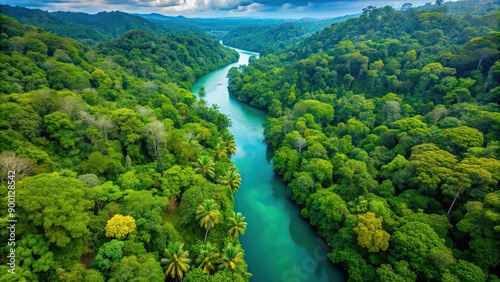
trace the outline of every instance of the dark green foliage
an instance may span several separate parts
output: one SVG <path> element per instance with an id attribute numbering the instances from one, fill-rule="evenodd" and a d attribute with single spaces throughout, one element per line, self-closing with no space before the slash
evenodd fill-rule
<path id="1" fill-rule="evenodd" d="M 183 240 L 189 247 L 198 243 L 203 234 L 193 217 L 198 205 L 205 199 L 214 199 L 220 207 L 222 224 L 213 228 L 208 239 L 223 247 L 227 242 L 238 243 L 238 239 L 228 234 L 229 226 L 225 220 L 234 215 L 233 194 L 230 188 L 215 183 L 222 173 L 234 167 L 228 157 L 216 158 L 215 150 L 218 142 L 224 142 L 229 155 L 235 153 L 234 139 L 227 129 L 231 121 L 214 108 L 209 108 L 186 89 L 191 86 L 195 79 L 214 69 L 235 61 L 238 53 L 222 46 L 215 40 L 204 35 L 155 35 L 139 31 L 131 32 L 98 48 L 85 46 L 71 39 L 58 37 L 34 26 L 23 25 L 4 15 L 0 15 L 0 43 L 2 47 L 0 57 L 0 167 L 2 171 L 16 170 L 16 241 L 16 274 L 0 278 L 7 281 L 164 281 L 165 275 L 160 264 L 160 257 L 169 242 Z M 108 220 L 118 214 L 134 217 L 136 228 L 127 235 L 127 241 L 111 240 L 105 236 L 104 230 Z M 202 155 L 214 161 L 214 174 L 207 181 L 190 166 Z M 111 28 L 126 15 L 116 12 L 97 15 L 100 19 L 113 24 L 105 28 Z M 215 274 L 222 281 L 249 281 L 247 276 L 236 274 Z M 194 222 L 183 221 L 181 213 L 186 207 Z M 10 248 L 1 248 L 2 264 L 6 263 Z M 7 178 L 2 177 L 2 195 L 7 196 Z M 0 237 L 8 242 L 9 231 L 3 227 Z M 190 198 L 193 194 L 205 196 L 198 202 Z M 144 44 L 158 44 L 152 49 L 142 48 Z M 69 21 L 72 14 L 57 13 Z M 240 266 L 246 273 L 246 264 L 241 257 Z M 85 15 L 78 14 L 75 23 L 84 19 Z M 44 21 L 45 12 L 41 12 L 40 21 Z M 7 219 L 6 208 L 1 216 Z"/>

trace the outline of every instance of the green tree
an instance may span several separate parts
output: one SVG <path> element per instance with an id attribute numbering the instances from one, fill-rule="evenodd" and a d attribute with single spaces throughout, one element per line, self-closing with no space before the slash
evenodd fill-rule
<path id="1" fill-rule="evenodd" d="M 181 280 L 190 267 L 191 260 L 189 257 L 189 252 L 183 250 L 184 244 L 179 242 L 170 242 L 164 252 L 165 258 L 161 258 L 161 264 L 166 266 L 165 272 L 165 276 L 170 277 L 173 279 L 177 278 Z"/>
<path id="2" fill-rule="evenodd" d="M 454 278 L 458 281 L 473 281 L 482 282 L 487 281 L 487 277 L 481 269 L 477 266 L 470 262 L 463 260 L 458 260 L 457 263 L 450 266 L 449 269 Z"/>
<path id="3" fill-rule="evenodd" d="M 247 223 L 245 222 L 245 218 L 239 211 L 238 213 L 234 212 L 234 215 L 228 219 L 230 228 L 228 231 L 228 234 L 236 238 L 237 238 L 245 233 L 247 227 Z"/>
<path id="4" fill-rule="evenodd" d="M 394 244 L 394 251 L 393 256 L 398 259 L 403 260 L 407 260 L 412 268 L 422 273 L 428 278 L 436 277 L 436 272 L 431 255 L 433 251 L 443 251 L 447 250 L 444 242 L 429 225 L 419 222 L 409 222 L 400 227 L 398 230 L 393 233 L 391 237 Z"/>
<path id="5" fill-rule="evenodd" d="M 46 130 L 50 135 L 50 137 L 56 139 L 59 143 L 64 149 L 69 149 L 75 147 L 75 132 L 74 134 L 75 126 L 71 121 L 68 115 L 58 111 L 53 113 L 49 114 L 44 117 L 44 126 Z"/>
<path id="6" fill-rule="evenodd" d="M 208 275 L 212 274 L 215 270 L 218 263 L 220 254 L 216 247 L 212 246 L 210 242 L 207 242 L 207 243 L 199 247 L 199 254 L 196 259 L 196 262 L 199 268 L 202 268 L 204 273 Z"/>
<path id="7" fill-rule="evenodd" d="M 408 262 L 404 261 L 399 261 L 394 264 L 394 268 L 389 264 L 382 264 L 376 271 L 380 278 L 380 282 L 412 282 L 417 281 L 417 276 L 410 268 Z"/>
<path id="8" fill-rule="evenodd" d="M 136 226 L 135 219 L 130 216 L 124 216 L 120 214 L 116 214 L 108 221 L 105 228 L 107 237 L 114 237 L 118 239 L 123 239 L 129 234 L 136 230 Z"/>
<path id="9" fill-rule="evenodd" d="M 228 185 L 234 193 L 238 192 L 238 190 L 241 184 L 241 177 L 239 173 L 238 172 L 237 168 L 234 167 L 226 171 L 224 175 L 222 175 L 219 177 L 217 182 L 223 185 Z"/>
<path id="10" fill-rule="evenodd" d="M 376 218 L 375 214 L 371 212 L 367 212 L 364 214 L 358 215 L 358 225 L 353 229 L 358 235 L 358 245 L 368 249 L 369 252 L 374 252 L 385 251 L 388 249 L 389 245 L 390 234 L 382 229 L 382 218 Z"/>
<path id="11" fill-rule="evenodd" d="M 326 237 L 333 235 L 333 233 L 340 229 L 343 221 L 348 214 L 348 210 L 345 202 L 340 196 L 328 189 L 321 189 L 309 197 L 306 202 L 306 207 L 300 212 L 304 217 L 309 218 L 312 225 L 318 228 L 320 234 Z"/>
<path id="12" fill-rule="evenodd" d="M 198 206 L 196 213 L 196 220 L 199 220 L 200 226 L 206 228 L 206 233 L 204 239 L 205 243 L 209 230 L 214 226 L 219 223 L 220 211 L 218 210 L 217 203 L 212 199 L 208 199 Z"/>
<path id="13" fill-rule="evenodd" d="M 99 249 L 97 254 L 91 264 L 91 267 L 98 270 L 102 273 L 107 276 L 111 268 L 113 262 L 119 261 L 123 256 L 123 250 L 124 242 L 114 239 L 109 242 L 102 245 Z"/>
<path id="14" fill-rule="evenodd" d="M 234 138 L 234 136 L 228 131 L 224 131 L 220 137 L 222 142 L 223 142 L 227 152 L 228 157 L 229 156 L 234 155 L 236 152 L 236 144 Z"/>
<path id="15" fill-rule="evenodd" d="M 479 130 L 465 126 L 461 126 L 454 128 L 448 128 L 444 130 L 439 134 L 438 141 L 446 147 L 449 151 L 457 153 L 466 151 L 469 147 L 482 147 L 484 140 L 483 134 Z"/>
<path id="16" fill-rule="evenodd" d="M 196 163 L 194 163 L 195 172 L 200 174 L 204 177 L 206 178 L 207 176 L 213 178 L 215 175 L 215 167 L 214 169 L 215 164 L 212 159 L 212 158 L 206 155 L 203 155 L 198 158 Z"/>
<path id="17" fill-rule="evenodd" d="M 224 271 L 230 271 L 230 272 L 243 274 L 245 272 L 243 268 L 244 260 L 244 254 L 242 249 L 240 245 L 234 245 L 230 242 L 224 249 L 222 254 L 221 263 L 219 266 L 220 269 Z"/>
<path id="18" fill-rule="evenodd" d="M 225 147 L 224 143 L 220 142 L 219 142 L 214 149 L 215 153 L 217 159 L 221 159 L 227 157 L 227 149 Z"/>
<path id="19" fill-rule="evenodd" d="M 91 189 L 77 179 L 60 176 L 57 172 L 51 174 L 41 174 L 31 177 L 26 177 L 18 184 L 17 191 L 19 195 L 18 200 L 19 207 L 21 208 L 25 217 L 32 225 L 43 229 L 47 239 L 58 246 L 63 247 L 69 244 L 73 238 L 83 238 L 89 234 L 87 227 L 90 219 L 89 214 L 93 204 Z"/>
<path id="20" fill-rule="evenodd" d="M 132 281 L 164 281 L 165 277 L 162 270 L 160 263 L 155 259 L 154 255 L 150 254 L 145 254 L 143 255 L 133 256 L 128 256 L 124 257 L 117 262 L 113 263 L 111 272 L 109 282 Z"/>

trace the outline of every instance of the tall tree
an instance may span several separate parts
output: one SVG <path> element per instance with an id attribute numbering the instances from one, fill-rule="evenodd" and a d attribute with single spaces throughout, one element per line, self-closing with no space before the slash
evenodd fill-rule
<path id="1" fill-rule="evenodd" d="M 241 184 L 242 179 L 237 169 L 233 167 L 233 168 L 229 170 L 223 175 L 219 177 L 218 182 L 219 183 L 223 185 L 228 185 L 235 194 L 238 190 Z"/>
<path id="2" fill-rule="evenodd" d="M 31 225 L 40 228 L 44 231 L 46 237 L 51 243 L 55 243 L 58 247 L 63 247 L 67 245 L 75 238 L 83 238 L 90 234 L 87 225 L 90 220 L 90 211 L 93 206 L 93 201 L 90 189 L 78 179 L 61 176 L 57 173 L 41 174 L 31 177 L 25 177 L 17 186 L 19 208 L 23 211 L 24 215 Z"/>
<path id="3" fill-rule="evenodd" d="M 237 238 L 239 235 L 243 235 L 245 232 L 247 227 L 247 223 L 245 221 L 245 217 L 239 211 L 238 213 L 234 212 L 234 215 L 228 219 L 230 228 L 228 232 L 230 235 Z"/>
<path id="4" fill-rule="evenodd" d="M 164 253 L 165 257 L 161 259 L 161 264 L 166 265 L 165 274 L 168 278 L 169 276 L 173 279 L 176 278 L 182 280 L 184 276 L 185 272 L 187 272 L 190 267 L 191 260 L 189 257 L 189 252 L 183 250 L 184 244 L 179 242 L 170 242 L 167 248 Z"/>
<path id="5" fill-rule="evenodd" d="M 208 199 L 198 206 L 196 213 L 196 219 L 199 220 L 200 226 L 206 228 L 206 233 L 204 239 L 205 243 L 209 230 L 217 224 L 219 223 L 220 210 L 218 210 L 217 203 L 212 199 Z"/>
<path id="6" fill-rule="evenodd" d="M 200 247 L 199 254 L 197 258 L 196 259 L 196 263 L 198 267 L 203 269 L 203 272 L 207 274 L 208 275 L 212 274 L 215 269 L 216 269 L 216 265 L 219 261 L 219 257 L 220 255 L 216 247 L 212 246 L 210 242 L 209 242 L 201 246 Z"/>
<path id="7" fill-rule="evenodd" d="M 230 271 L 234 273 L 244 273 L 243 265 L 244 261 L 244 254 L 242 250 L 240 245 L 233 246 L 230 242 L 224 249 L 221 263 L 218 267 L 224 271 Z"/>
<path id="8" fill-rule="evenodd" d="M 194 162 L 195 171 L 200 174 L 204 177 L 206 178 L 207 176 L 212 177 L 216 176 L 215 175 L 215 164 L 210 156 L 205 155 L 201 155 L 197 160 L 195 164 Z"/>
<path id="9" fill-rule="evenodd" d="M 232 156 L 230 155 L 234 155 L 236 152 L 236 144 L 234 138 L 234 137 L 229 131 L 225 131 L 221 136 L 221 140 L 224 144 L 227 151 L 227 155 Z"/>

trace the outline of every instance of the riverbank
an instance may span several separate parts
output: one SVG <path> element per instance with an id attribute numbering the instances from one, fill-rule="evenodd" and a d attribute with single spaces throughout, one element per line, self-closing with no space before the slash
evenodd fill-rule
<path id="1" fill-rule="evenodd" d="M 204 86 L 207 93 L 203 98 L 210 104 L 217 104 L 220 112 L 228 115 L 232 122 L 230 130 L 235 137 L 237 152 L 232 159 L 238 168 L 242 178 L 242 182 L 239 191 L 235 196 L 235 212 L 242 212 L 249 224 L 245 235 L 239 237 L 246 254 L 245 259 L 249 266 L 248 271 L 252 273 L 251 281 L 347 281 L 346 274 L 341 268 L 332 264 L 326 255 L 329 251 L 326 244 L 315 232 L 306 220 L 300 216 L 300 209 L 290 198 L 287 194 L 285 185 L 278 176 L 273 173 L 271 160 L 272 154 L 264 140 L 263 127 L 266 117 L 265 112 L 245 104 L 230 96 L 227 90 L 227 73 L 231 67 L 248 63 L 249 58 L 259 54 L 239 49 L 234 49 L 240 53 L 240 58 L 238 62 L 212 72 L 199 79 L 190 90 L 195 94 Z"/>

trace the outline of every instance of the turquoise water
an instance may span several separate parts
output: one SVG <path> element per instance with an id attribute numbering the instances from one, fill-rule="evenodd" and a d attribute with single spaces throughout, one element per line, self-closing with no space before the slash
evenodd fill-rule
<path id="1" fill-rule="evenodd" d="M 231 67 L 246 64 L 250 56 L 258 56 L 257 53 L 236 49 L 241 54 L 238 62 L 212 72 L 199 79 L 192 88 L 192 92 L 197 93 L 203 85 L 207 93 L 204 98 L 210 104 L 216 104 L 220 107 L 219 111 L 229 116 L 232 121 L 232 126 L 230 130 L 235 137 L 237 152 L 232 159 L 238 168 L 242 178 L 242 183 L 238 192 L 235 196 L 235 212 L 241 212 L 245 216 L 248 226 L 245 235 L 239 237 L 246 254 L 245 259 L 253 276 L 250 280 L 255 282 L 280 281 L 292 282 L 307 281 L 347 281 L 346 274 L 341 268 L 331 263 L 326 255 L 328 251 L 326 244 L 316 234 L 307 221 L 300 216 L 300 208 L 292 202 L 287 194 L 285 185 L 278 176 L 273 173 L 271 160 L 272 154 L 264 140 L 263 127 L 266 116 L 265 112 L 240 102 L 228 94 L 226 75 Z"/>

